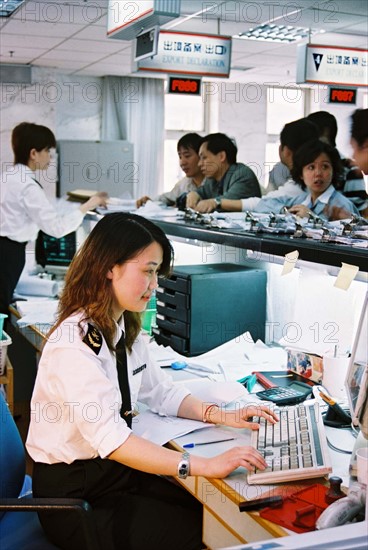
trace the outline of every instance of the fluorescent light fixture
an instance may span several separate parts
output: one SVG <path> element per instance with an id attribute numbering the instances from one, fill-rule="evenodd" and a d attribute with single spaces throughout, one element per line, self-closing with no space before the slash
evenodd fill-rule
<path id="1" fill-rule="evenodd" d="M 4 0 L 0 1 L 0 17 L 10 17 L 24 2 L 24 0 Z"/>
<path id="2" fill-rule="evenodd" d="M 258 40 L 271 42 L 290 43 L 306 38 L 318 32 L 325 32 L 322 30 L 312 29 L 301 27 L 296 27 L 284 25 L 269 24 L 265 23 L 254 28 L 249 29 L 249 31 L 232 36 L 235 38 L 254 40 Z"/>

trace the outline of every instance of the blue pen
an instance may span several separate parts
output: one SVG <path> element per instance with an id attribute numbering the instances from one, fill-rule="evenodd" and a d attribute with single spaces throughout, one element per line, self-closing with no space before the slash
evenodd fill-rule
<path id="1" fill-rule="evenodd" d="M 223 442 L 235 440 L 235 437 L 231 437 L 229 438 L 221 439 L 208 441 L 204 442 L 194 443 L 188 443 L 183 445 L 183 448 L 193 448 L 197 446 L 210 444 Z"/>

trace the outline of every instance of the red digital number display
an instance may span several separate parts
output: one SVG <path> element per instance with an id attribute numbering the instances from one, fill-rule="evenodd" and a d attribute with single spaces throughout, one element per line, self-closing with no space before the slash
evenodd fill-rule
<path id="1" fill-rule="evenodd" d="M 187 78 L 169 77 L 169 93 L 183 94 L 196 95 L 200 95 L 201 89 L 201 79 L 191 78 Z"/>
<path id="2" fill-rule="evenodd" d="M 329 93 L 329 102 L 332 103 L 347 104 L 351 105 L 356 103 L 356 89 L 330 88 Z"/>

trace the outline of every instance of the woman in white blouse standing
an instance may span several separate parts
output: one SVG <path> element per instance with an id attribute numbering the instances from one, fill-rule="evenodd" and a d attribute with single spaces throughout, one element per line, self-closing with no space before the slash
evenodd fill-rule
<path id="1" fill-rule="evenodd" d="M 28 241 L 36 240 L 39 229 L 56 238 L 61 237 L 76 230 L 81 223 L 86 212 L 96 207 L 105 205 L 107 197 L 106 193 L 97 193 L 77 209 L 71 208 L 69 212 L 60 215 L 48 200 L 40 184 L 35 178 L 35 170 L 46 170 L 50 162 L 50 150 L 56 146 L 56 140 L 52 131 L 48 127 L 26 122 L 22 122 L 13 129 L 11 139 L 14 156 L 14 165 L 3 171 L 1 175 L 0 214 L 0 257 L 1 261 L 0 278 L 0 312 L 6 314 L 15 288 L 25 264 L 25 249 Z"/>

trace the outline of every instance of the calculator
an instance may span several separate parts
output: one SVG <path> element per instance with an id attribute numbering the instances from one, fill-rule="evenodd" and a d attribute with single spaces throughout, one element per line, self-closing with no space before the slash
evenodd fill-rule
<path id="1" fill-rule="evenodd" d="M 312 388 L 307 384 L 300 382 L 295 381 L 286 387 L 275 387 L 260 391 L 255 394 L 262 399 L 266 400 L 271 401 L 279 405 L 290 405 L 298 403 L 303 401 L 312 394 Z"/>

